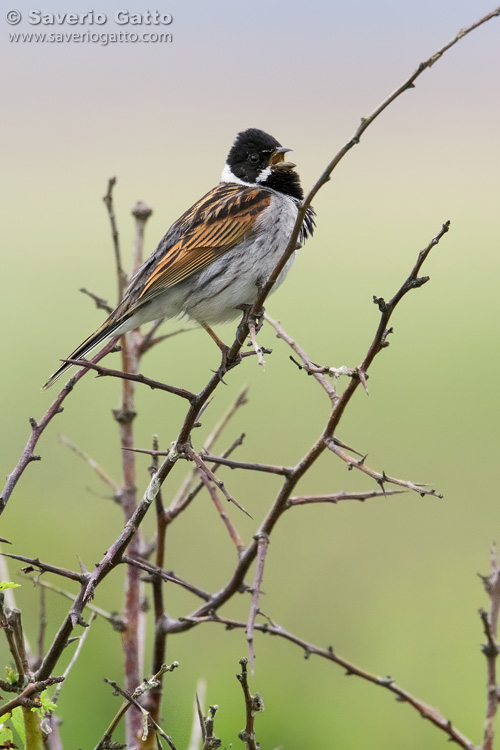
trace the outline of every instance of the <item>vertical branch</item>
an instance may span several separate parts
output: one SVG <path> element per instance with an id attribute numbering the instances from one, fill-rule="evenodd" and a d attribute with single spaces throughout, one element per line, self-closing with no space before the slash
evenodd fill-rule
<path id="1" fill-rule="evenodd" d="M 43 736 L 40 724 L 40 719 L 37 713 L 33 712 L 31 707 L 27 706 L 22 707 L 26 740 L 26 748 L 30 750 L 44 750 L 44 743 Z"/>
<path id="2" fill-rule="evenodd" d="M 204 723 L 204 739 L 203 750 L 215 750 L 221 747 L 221 742 L 214 732 L 214 722 L 216 713 L 219 709 L 219 705 L 210 705 L 208 716 L 203 719 Z"/>
<path id="3" fill-rule="evenodd" d="M 113 244 L 115 260 L 118 285 L 118 303 L 122 299 L 127 283 L 127 277 L 122 265 L 118 231 L 117 226 L 113 203 L 113 189 L 116 183 L 116 177 L 109 178 L 107 192 L 103 199 L 107 209 L 110 220 Z"/>
<path id="4" fill-rule="evenodd" d="M 136 220 L 136 232 L 134 245 L 133 266 L 133 274 L 139 269 L 143 262 L 143 254 L 144 242 L 145 226 L 148 219 L 152 213 L 152 209 L 141 201 L 138 201 L 131 211 Z"/>
<path id="5" fill-rule="evenodd" d="M 0 622 L 5 631 L 9 647 L 17 672 L 17 682 L 19 686 L 26 688 L 30 686 L 32 677 L 28 661 L 22 626 L 21 613 L 19 609 L 9 609 L 5 608 L 4 594 L 0 593 Z M 27 747 L 30 750 L 43 750 L 43 738 L 40 723 L 40 716 L 31 710 L 36 703 L 37 695 L 34 701 L 29 701 L 29 705 L 22 701 L 18 701 L 22 708 Z M 8 712 L 2 709 L 2 714 Z"/>
<path id="6" fill-rule="evenodd" d="M 255 735 L 254 724 L 256 715 L 264 710 L 264 705 L 261 694 L 257 693 L 252 697 L 249 689 L 247 667 L 248 660 L 243 658 L 239 661 L 241 668 L 241 674 L 237 674 L 236 676 L 241 685 L 244 696 L 246 712 L 246 728 L 238 733 L 238 738 L 246 744 L 247 750 L 259 750 L 260 745 L 256 740 Z"/>
<path id="7" fill-rule="evenodd" d="M 154 632 L 152 670 L 153 675 L 159 673 L 165 661 L 166 647 L 166 634 L 162 626 L 164 615 L 163 581 L 159 575 L 152 577 L 153 603 L 155 628 Z M 157 527 L 156 552 L 155 564 L 160 570 L 164 567 L 166 532 L 168 525 L 162 498 L 161 488 L 155 497 Z M 156 686 L 148 692 L 143 704 L 155 722 L 159 724 L 161 703 L 163 688 L 163 674 L 160 673 Z M 141 750 L 153 750 L 155 746 L 155 738 L 154 733 L 150 732 L 145 740 L 142 740 L 139 746 Z M 153 475 L 157 472 L 159 465 L 158 455 L 153 454 L 151 470 Z M 159 451 L 158 437 L 155 435 L 153 439 L 153 451 Z"/>
<path id="8" fill-rule="evenodd" d="M 268 535 L 261 532 L 258 536 L 257 561 L 252 590 L 250 611 L 246 630 L 246 634 L 249 651 L 249 658 L 252 674 L 254 674 L 255 651 L 254 646 L 254 630 L 256 617 L 259 611 L 259 603 L 265 563 L 269 541 Z"/>
<path id="9" fill-rule="evenodd" d="M 42 662 L 44 653 L 44 642 L 47 623 L 46 612 L 46 606 L 45 597 L 46 591 L 42 585 L 40 588 L 40 620 L 39 624 L 38 647 L 38 653 L 37 666 Z"/>
<path id="10" fill-rule="evenodd" d="M 141 571 L 135 567 L 127 566 L 127 575 L 124 614 L 125 627 L 122 633 L 122 643 L 125 660 L 125 676 L 127 689 L 132 692 L 141 681 L 143 655 L 142 650 L 141 635 L 144 631 L 143 624 Z M 122 462 L 123 484 L 120 498 L 126 524 L 130 521 L 137 507 L 136 472 L 136 458 L 134 452 L 134 437 L 133 422 L 135 418 L 135 381 L 123 380 L 120 408 L 112 413 L 119 425 Z M 122 371 L 136 375 L 139 369 L 142 335 L 137 331 L 132 331 L 121 336 L 121 349 Z M 122 267 L 119 243 L 112 196 L 112 190 L 115 183 L 114 178 L 109 181 L 107 194 L 104 199 L 106 204 L 111 224 L 115 254 L 120 300 L 123 296 L 127 282 L 127 277 Z M 132 274 L 136 272 L 142 263 L 145 225 L 152 210 L 143 204 L 137 204 L 132 211 L 136 221 Z M 126 717 L 126 729 L 127 745 L 133 746 L 141 732 L 141 716 L 136 712 L 129 712 Z M 131 540 L 129 550 L 131 555 L 135 557 L 139 555 L 140 539 L 137 533 Z"/>
<path id="11" fill-rule="evenodd" d="M 485 588 L 490 598 L 490 609 L 488 613 L 481 609 L 479 613 L 483 623 L 484 632 L 486 637 L 486 643 L 481 647 L 487 662 L 487 706 L 483 744 L 484 750 L 492 750 L 494 745 L 495 728 L 494 726 L 500 698 L 497 680 L 497 659 L 500 649 L 497 641 L 499 610 L 500 612 L 500 570 L 495 547 L 492 547 L 489 576 L 484 579 Z"/>

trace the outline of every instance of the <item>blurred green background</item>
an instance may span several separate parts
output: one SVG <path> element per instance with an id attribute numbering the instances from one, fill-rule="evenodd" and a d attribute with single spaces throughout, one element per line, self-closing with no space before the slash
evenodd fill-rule
<path id="1" fill-rule="evenodd" d="M 454 48 L 372 126 L 317 197 L 318 229 L 268 307 L 317 363 L 354 366 L 362 360 L 379 319 L 371 295 L 391 296 L 406 276 L 418 253 L 450 218 L 451 230 L 425 264 L 432 281 L 406 298 L 393 320 L 395 335 L 370 372 L 369 398 L 359 389 L 338 434 L 368 456 L 373 468 L 435 486 L 444 500 L 407 495 L 359 504 L 299 508 L 284 517 L 273 535 L 265 571 L 263 609 L 285 628 L 321 646 L 332 644 L 339 653 L 377 674 L 393 676 L 402 686 L 441 710 L 478 744 L 487 702 L 478 607 L 488 605 L 477 572 L 487 573 L 491 543 L 499 537 L 498 456 L 498 222 L 499 20 L 493 20 Z M 174 15 L 172 44 L 9 44 L 7 32 L 40 30 L 25 23 L 10 28 L 2 17 L 3 118 L 2 395 L 1 467 L 4 475 L 14 467 L 29 434 L 28 417 L 41 417 L 57 391 L 41 393 L 39 388 L 63 356 L 101 322 L 102 314 L 77 290 L 83 286 L 114 302 L 116 291 L 108 222 L 101 199 L 109 177 L 117 174 L 116 207 L 125 257 L 133 243 L 132 205 L 141 198 L 155 209 L 147 230 L 148 254 L 173 220 L 216 182 L 236 131 L 260 126 L 291 147 L 306 189 L 366 116 L 424 60 L 465 27 L 493 8 L 483 0 L 312 2 L 175 2 L 158 9 Z M 69 436 L 118 478 L 120 469 L 117 429 L 110 412 L 119 402 L 119 384 L 86 376 L 37 446 L 44 460 L 29 466 L 1 519 L 1 534 L 13 541 L 12 550 L 75 569 L 78 554 L 90 570 L 122 528 L 121 514 L 87 466 L 58 442 L 58 432 Z M 446 738 L 392 696 L 354 678 L 284 642 L 257 636 L 257 669 L 251 688 L 263 693 L 266 710 L 257 723 L 262 748 L 440 748 Z M 252 358 L 228 377 L 228 388 L 220 388 L 195 437 L 198 444 L 246 382 L 250 401 L 227 430 L 221 450 L 243 430 L 247 436 L 239 459 L 294 464 L 320 432 L 329 406 L 321 390 L 289 362 L 287 349 L 267 327 L 260 335 L 261 344 L 274 347 L 264 372 Z M 207 702 L 220 704 L 216 730 L 227 746 L 244 724 L 243 704 L 234 675 L 246 648 L 244 634 L 209 625 L 168 641 L 168 658 L 182 665 L 167 681 L 165 726 L 180 749 L 187 746 L 196 680 L 208 678 Z M 61 696 L 62 734 L 66 748 L 93 748 L 118 706 L 101 678 L 122 679 L 119 636 L 104 621 L 97 621 Z M 170 533 L 167 568 L 211 591 L 224 584 L 235 553 L 208 498 L 201 496 Z M 209 337 L 197 331 L 172 340 L 148 355 L 141 370 L 152 377 L 199 390 L 219 361 Z M 184 406 L 166 395 L 138 389 L 137 445 L 148 446 L 155 431 L 165 447 L 175 438 Z M 328 455 L 299 487 L 306 493 L 371 488 L 373 484 Z M 276 478 L 222 472 L 232 493 L 260 520 L 280 485 Z M 27 581 L 16 593 L 30 639 L 36 641 L 39 594 Z M 109 609 L 121 608 L 123 588 L 119 570 L 100 587 L 95 603 Z M 167 608 L 175 617 L 190 612 L 196 603 L 189 594 L 167 587 Z M 51 635 L 68 609 L 65 601 L 48 594 Z M 245 619 L 249 602 L 240 597 L 222 612 Z M 247 541 L 256 527 L 234 509 L 230 512 Z M 42 11 L 88 11 L 74 1 L 59 7 L 51 0 Z M 180 465 L 164 495 L 170 498 L 184 475 Z M 104 1 L 95 9 L 112 15 L 118 6 Z M 148 458 L 138 460 L 146 486 Z M 25 14 L 33 6 L 18 0 L 15 7 Z M 19 582 L 18 565 L 9 564 L 12 579 Z M 234 326 L 219 330 L 230 341 Z M 2 664 L 9 659 L 0 641 Z"/>

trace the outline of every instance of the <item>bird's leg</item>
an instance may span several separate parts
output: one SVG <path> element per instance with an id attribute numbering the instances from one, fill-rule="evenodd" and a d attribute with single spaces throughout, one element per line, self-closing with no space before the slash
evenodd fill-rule
<path id="1" fill-rule="evenodd" d="M 227 355 L 229 348 L 217 335 L 206 323 L 200 323 L 203 328 L 209 335 L 216 344 L 222 353 Z"/>
<path id="2" fill-rule="evenodd" d="M 239 362 L 239 356 L 235 362 L 228 362 L 228 354 L 231 348 L 225 344 L 207 324 L 201 322 L 201 325 L 220 349 L 222 356 L 221 363 L 217 373 L 221 381 L 226 372 L 227 372 Z"/>

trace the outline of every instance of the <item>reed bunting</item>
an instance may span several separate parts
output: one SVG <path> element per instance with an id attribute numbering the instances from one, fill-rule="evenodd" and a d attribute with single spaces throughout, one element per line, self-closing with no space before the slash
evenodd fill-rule
<path id="1" fill-rule="evenodd" d="M 285 160 L 284 156 L 290 149 L 282 147 L 276 139 L 259 129 L 251 128 L 238 134 L 230 151 L 219 183 L 179 218 L 169 229 L 154 252 L 132 278 L 123 299 L 102 325 L 74 350 L 68 359 L 76 359 L 84 356 L 107 337 L 132 330 L 147 322 L 185 315 L 204 326 L 231 321 L 241 313 L 242 306 L 254 304 L 260 288 L 267 280 L 285 250 L 292 232 L 303 193 L 299 177 L 294 170 L 296 165 Z M 301 228 L 297 248 L 312 234 L 315 225 L 313 208 L 309 208 Z M 65 363 L 45 382 L 44 389 L 52 385 L 71 365 Z M 293 261 L 292 255 L 273 288 L 282 283 Z"/>

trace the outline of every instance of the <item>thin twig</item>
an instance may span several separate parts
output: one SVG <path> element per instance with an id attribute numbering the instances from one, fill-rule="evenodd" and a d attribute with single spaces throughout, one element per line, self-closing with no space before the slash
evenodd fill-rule
<path id="1" fill-rule="evenodd" d="M 113 313 L 113 308 L 108 304 L 106 300 L 96 295 L 88 290 L 84 288 L 80 288 L 80 292 L 90 297 L 95 303 L 97 308 L 105 310 L 109 314 Z"/>
<path id="2" fill-rule="evenodd" d="M 241 674 L 237 674 L 236 676 L 242 688 L 244 696 L 246 713 L 246 722 L 245 729 L 238 733 L 238 738 L 243 741 L 246 745 L 247 750 L 259 750 L 260 744 L 256 742 L 254 726 L 256 714 L 264 710 L 264 706 L 261 695 L 257 693 L 253 696 L 251 695 L 248 684 L 248 680 L 247 665 L 248 661 L 245 657 L 239 660 L 241 668 Z"/>
<path id="3" fill-rule="evenodd" d="M 257 339 L 255 323 L 253 320 L 249 320 L 248 324 L 250 340 L 253 347 L 254 351 L 257 356 L 259 365 L 263 367 L 266 363 L 263 355 L 263 350 L 258 343 Z"/>
<path id="4" fill-rule="evenodd" d="M 200 467 L 199 474 L 201 480 L 208 492 L 211 499 L 228 531 L 229 535 L 235 546 L 239 557 L 242 552 L 245 548 L 245 544 L 242 538 L 226 512 L 220 500 L 213 482 L 209 479 L 204 471 Z"/>
<path id="5" fill-rule="evenodd" d="M 353 136 L 340 150 L 334 157 L 306 196 L 299 209 L 294 228 L 290 237 L 288 245 L 281 258 L 267 281 L 262 287 L 250 313 L 251 314 L 259 314 L 267 297 L 296 248 L 299 235 L 306 213 L 318 191 L 330 180 L 332 172 L 351 149 L 359 143 L 362 135 L 381 113 L 385 111 L 399 96 L 415 87 L 415 82 L 422 73 L 433 65 L 453 46 L 471 32 L 491 19 L 500 15 L 500 6 L 465 29 L 461 29 L 453 39 L 425 61 L 420 64 L 404 83 L 384 100 L 368 117 L 363 117 Z M 239 326 L 244 337 L 241 341 L 245 340 L 248 332 L 248 325 Z M 233 354 L 231 350 L 228 355 L 229 362 Z M 236 354 L 236 346 L 234 350 Z"/>
<path id="6" fill-rule="evenodd" d="M 40 614 L 39 623 L 38 646 L 38 663 L 42 662 L 44 651 L 44 643 L 47 623 L 46 612 L 45 590 L 44 587 L 41 587 L 40 592 Z"/>
<path id="7" fill-rule="evenodd" d="M 141 374 L 137 374 L 108 368 L 100 366 L 84 358 L 74 359 L 69 358 L 62 361 L 78 366 L 98 372 L 98 377 L 113 377 L 129 381 L 137 382 L 146 385 L 153 390 L 161 390 L 176 395 L 189 401 L 194 400 L 194 394 L 184 389 L 171 386 L 162 382 L 151 379 Z"/>
<path id="8" fill-rule="evenodd" d="M 113 190 L 116 183 L 116 177 L 113 177 L 108 180 L 108 186 L 107 191 L 103 199 L 107 209 L 111 227 L 113 245 L 118 285 L 118 303 L 122 299 L 127 283 L 127 276 L 122 266 L 121 255 L 119 240 L 119 235 L 114 211 L 113 198 Z"/>
<path id="9" fill-rule="evenodd" d="M 422 496 L 429 495 L 441 498 L 444 497 L 435 491 L 435 489 L 429 489 L 425 484 L 417 483 L 392 477 L 388 475 L 384 471 L 381 473 L 369 468 L 364 461 L 364 456 L 360 459 L 355 459 L 344 451 L 332 440 L 327 440 L 327 446 L 336 456 L 340 458 L 347 464 L 349 469 L 354 468 L 364 473 L 373 479 L 383 488 L 386 483 L 394 484 L 416 492 Z"/>
<path id="10" fill-rule="evenodd" d="M 112 625 L 113 629 L 119 632 L 125 627 L 125 623 L 119 617 L 116 613 L 109 612 L 94 604 L 88 603 L 85 605 L 93 614 L 98 615 L 107 621 Z M 48 590 L 52 591 L 70 600 L 74 603 L 76 599 L 76 596 L 70 592 L 38 577 L 36 580 L 36 585 Z"/>
<path id="11" fill-rule="evenodd" d="M 493 546 L 490 557 L 490 573 L 488 577 L 483 579 L 486 591 L 490 599 L 490 609 L 488 613 L 481 609 L 479 611 L 487 642 L 481 647 L 486 658 L 487 666 L 487 707 L 484 727 L 483 750 L 492 750 L 494 745 L 495 729 L 495 721 L 500 700 L 499 687 L 497 683 L 497 660 L 500 649 L 497 639 L 498 631 L 498 622 L 500 607 L 500 570 L 497 557 L 496 547 Z"/>
<path id="12" fill-rule="evenodd" d="M 78 573 L 74 571 L 40 561 L 40 559 L 5 552 L 1 554 L 5 557 L 23 562 L 42 571 L 51 573 L 83 583 L 85 583 L 88 578 L 88 574 L 82 573 Z M 32 572 L 28 569 L 23 569 L 23 572 Z"/>
<path id="13" fill-rule="evenodd" d="M 190 592 L 196 596 L 206 601 L 210 600 L 210 594 L 203 590 L 174 575 L 172 572 L 168 572 L 156 566 L 150 564 L 142 560 L 135 559 L 128 555 L 123 554 L 122 557 L 122 563 L 133 566 L 146 572 L 153 578 L 156 577 L 166 582 L 170 582 L 176 584 Z"/>
<path id="14" fill-rule="evenodd" d="M 251 603 L 246 630 L 246 635 L 249 653 L 249 658 L 252 674 L 254 674 L 255 659 L 254 636 L 255 621 L 259 610 L 259 604 L 265 564 L 269 542 L 269 537 L 265 534 L 260 534 L 258 538 L 258 542 L 256 566 L 254 578 L 252 586 Z"/>
<path id="15" fill-rule="evenodd" d="M 240 469 L 274 474 L 278 475 L 287 476 L 291 474 L 293 470 L 291 467 L 281 466 L 267 464 L 244 462 L 236 461 L 223 457 L 215 456 L 204 451 L 201 454 L 203 460 L 217 464 L 226 466 L 232 469 Z"/>
<path id="16" fill-rule="evenodd" d="M 151 480 L 136 511 L 120 535 L 96 567 L 68 615 L 47 653 L 37 675 L 42 678 L 51 673 L 73 628 L 81 616 L 81 611 L 99 583 L 120 560 L 123 553 L 156 496 L 161 486 L 174 467 L 179 457 L 179 452 L 187 447 L 191 432 L 199 417 L 200 411 L 220 384 L 220 374 L 216 373 L 206 386 L 195 398 L 191 404 L 175 444 Z M 325 450 L 327 440 L 331 439 L 346 407 L 360 381 L 351 380 L 334 408 L 323 434 L 294 469 L 292 475 L 286 478 L 280 491 L 258 531 L 269 535 L 286 508 L 288 500 L 298 482 Z M 200 617 L 219 607 L 235 594 L 243 583 L 245 576 L 257 553 L 257 545 L 254 539 L 244 551 L 229 582 L 207 602 L 196 610 L 190 617 Z M 379 343 L 385 341 L 386 329 L 382 325 L 385 320 L 383 312 L 382 320 L 374 340 L 363 363 L 364 373 L 376 354 L 383 348 Z M 192 627 L 188 618 L 164 624 L 165 632 L 182 632 Z M 241 347 L 242 323 L 237 330 L 240 337 L 233 346 L 239 351 Z M 406 281 L 402 288 L 404 293 L 409 287 Z M 445 232 L 444 226 L 439 236 Z"/>
<path id="17" fill-rule="evenodd" d="M 83 610 L 86 605 L 93 597 L 96 588 L 99 584 L 120 562 L 123 554 L 140 525 L 152 503 L 154 502 L 161 485 L 159 478 L 163 466 L 164 477 L 168 476 L 177 460 L 177 456 L 173 454 L 166 458 L 157 473 L 153 475 L 136 510 L 114 543 L 110 546 L 101 560 L 96 566 L 93 572 L 88 575 L 74 603 L 58 631 L 37 672 L 37 678 L 42 679 L 51 674 L 76 624 L 80 622 Z"/>
<path id="18" fill-rule="evenodd" d="M 63 673 L 63 680 L 65 681 L 69 675 L 70 672 L 78 659 L 86 639 L 90 631 L 90 627 L 96 618 L 97 614 L 93 611 L 89 619 L 88 626 L 83 632 L 82 635 L 78 638 L 78 642 L 74 653 L 68 665 Z M 58 701 L 63 684 L 62 680 L 57 686 L 52 700 L 55 704 Z"/>
<path id="19" fill-rule="evenodd" d="M 77 445 L 63 434 L 59 434 L 59 438 L 60 442 L 67 447 L 86 462 L 97 475 L 113 492 L 115 498 L 119 498 L 122 491 L 121 487 L 93 458 Z"/>
<path id="20" fill-rule="evenodd" d="M 155 321 L 147 333 L 143 335 L 142 341 L 140 345 L 139 352 L 142 357 L 147 352 L 152 348 L 162 342 L 181 334 L 197 330 L 196 326 L 185 328 L 181 328 L 177 329 L 172 332 L 158 336 L 154 335 L 160 326 L 164 323 L 164 319 L 160 319 Z"/>
<path id="21" fill-rule="evenodd" d="M 265 312 L 264 318 L 274 329 L 278 338 L 282 339 L 301 359 L 304 367 L 309 374 L 311 374 L 327 394 L 333 405 L 338 397 L 335 389 L 325 376 L 323 372 L 314 371 L 312 368 L 312 362 L 306 353 L 284 329 L 279 322 L 274 320 Z"/>
<path id="22" fill-rule="evenodd" d="M 118 537 L 98 564 L 79 594 L 50 647 L 38 672 L 38 677 L 51 674 L 86 604 L 99 584 L 120 561 L 124 551 L 137 531 L 158 492 L 190 440 L 191 433 L 198 420 L 200 412 L 220 385 L 224 367 L 220 369 L 191 402 L 177 439 L 172 449 L 153 476 L 137 508 Z M 298 213 L 296 224 L 287 249 L 260 293 L 254 307 L 254 311 L 259 311 L 270 290 L 296 246 L 298 235 L 307 208 L 318 191 L 326 182 L 341 159 L 358 141 L 361 134 L 375 118 L 401 93 L 412 86 L 416 77 L 440 57 L 446 49 L 486 20 L 500 13 L 499 9 L 465 31 L 428 61 L 396 92 L 392 95 L 368 118 L 363 120 L 354 137 L 331 162 L 310 191 Z M 326 439 L 332 439 L 337 426 L 348 403 L 360 381 L 351 380 L 334 410 L 322 436 L 295 468 L 291 477 L 286 477 L 280 491 L 259 530 L 270 534 L 286 508 L 287 502 L 297 484 L 326 448 Z M 257 553 L 257 545 L 255 539 L 245 550 L 228 583 L 207 602 L 194 613 L 194 618 L 207 616 L 209 612 L 219 607 L 239 590 L 245 576 Z M 226 357 L 226 372 L 236 363 L 248 332 L 248 324 L 243 320 L 238 327 L 237 335 Z M 377 353 L 386 343 L 387 332 L 385 328 L 374 339 L 375 348 L 370 350 L 363 364 L 369 365 Z M 171 622 L 171 632 L 186 630 L 196 624 L 196 619 Z M 363 377 L 367 368 L 363 367 L 362 371 Z"/>
<path id="23" fill-rule="evenodd" d="M 297 484 L 323 453 L 329 444 L 339 449 L 342 444 L 333 435 L 346 407 L 360 382 L 360 380 L 351 379 L 339 399 L 334 406 L 322 434 L 306 454 L 293 469 L 289 476 L 285 477 L 281 488 L 257 532 L 257 536 L 263 533 L 269 536 L 288 506 L 288 502 Z M 189 616 L 179 620 L 164 622 L 165 632 L 181 632 L 189 629 L 191 620 L 208 614 L 215 611 L 231 598 L 244 585 L 245 577 L 257 554 L 257 542 L 255 537 L 248 545 L 242 554 L 236 567 L 226 585 L 212 596 L 210 600 L 201 606 Z M 380 345 L 386 331 L 384 324 L 385 320 L 383 312 L 381 321 L 361 369 L 365 372 L 371 362 L 379 351 L 384 347 Z M 195 419 L 198 412 L 196 408 L 197 404 L 193 404 L 178 438 L 177 445 L 185 445 L 191 420 Z M 170 472 L 169 463 L 177 459 L 175 451 L 167 457 L 158 471 L 158 475 Z M 392 299 L 398 301 L 409 287 L 408 279 Z M 379 478 L 384 481 L 383 473 Z M 422 252 L 419 257 L 419 262 L 422 257 Z M 213 379 L 207 388 L 213 384 Z M 421 493 L 423 488 L 419 485 Z"/>
<path id="24" fill-rule="evenodd" d="M 216 477 L 212 471 L 208 468 L 200 456 L 188 445 L 185 448 L 185 452 L 188 458 L 194 462 L 200 471 L 202 471 L 209 480 L 219 488 L 229 502 L 233 503 L 237 507 L 249 517 L 252 519 L 252 517 L 234 498 L 227 490 L 224 483 Z"/>
<path id="25" fill-rule="evenodd" d="M 10 609 L 5 606 L 5 598 L 3 592 L 0 592 L 0 621 L 2 625 L 17 674 L 15 682 L 17 686 L 23 686 L 26 681 L 28 667 L 27 662 L 22 634 L 21 611 L 17 609 Z"/>
<path id="26" fill-rule="evenodd" d="M 345 669 L 346 676 L 356 676 L 377 686 L 388 690 L 397 696 L 399 702 L 406 703 L 418 711 L 422 718 L 426 719 L 447 735 L 450 740 L 466 750 L 483 750 L 477 746 L 455 727 L 450 720 L 446 719 L 437 708 L 430 706 L 401 687 L 390 677 L 383 678 L 367 671 L 357 666 L 335 652 L 332 647 L 324 649 L 294 635 L 275 623 L 267 622 L 263 624 L 256 624 L 255 629 L 273 636 L 277 636 L 294 644 L 303 649 L 306 659 L 313 655 L 318 656 L 334 663 Z M 200 624 L 206 622 L 218 623 L 229 629 L 245 629 L 247 623 L 215 615 L 208 615 L 197 619 L 193 624 Z"/>
<path id="27" fill-rule="evenodd" d="M 113 734 L 121 719 L 127 713 L 131 706 L 135 706 L 145 719 L 144 725 L 141 724 L 142 731 L 147 730 L 147 725 L 150 721 L 154 729 L 157 732 L 166 740 L 171 750 L 176 750 L 175 746 L 171 739 L 151 717 L 137 701 L 139 697 L 156 686 L 161 676 L 167 672 L 171 672 L 179 666 L 178 662 L 173 662 L 170 666 L 163 665 L 157 674 L 147 680 L 144 680 L 132 693 L 122 690 L 115 681 L 106 679 L 105 682 L 109 684 L 114 688 L 115 692 L 125 698 L 124 702 L 94 750 L 102 750 L 108 746 Z"/>
<path id="28" fill-rule="evenodd" d="M 165 516 L 169 524 L 181 513 L 185 510 L 199 493 L 206 485 L 200 480 L 196 486 L 191 489 L 192 481 L 189 474 L 182 484 L 174 499 L 169 507 L 165 512 Z M 236 438 L 226 451 L 222 455 L 223 458 L 228 458 L 236 449 L 242 445 L 244 437 L 244 432 L 237 438 Z M 218 470 L 219 466 L 214 463 L 211 468 L 213 474 Z M 194 477 L 198 476 L 198 468 L 194 467 Z"/>
<path id="29" fill-rule="evenodd" d="M 368 499 L 379 497 L 387 497 L 392 495 L 403 494 L 405 490 L 375 490 L 364 492 L 346 492 L 344 491 L 332 494 L 318 495 L 313 495 L 293 496 L 289 498 L 287 505 L 289 508 L 294 506 L 329 503 L 334 504 L 344 501 L 350 500 L 362 502 Z"/>
<path id="30" fill-rule="evenodd" d="M 234 416 L 241 407 L 247 403 L 247 396 L 248 388 L 245 384 L 238 394 L 235 400 L 217 423 L 204 442 L 203 451 L 209 452 Z M 167 512 L 171 515 L 175 509 L 183 508 L 193 482 L 197 475 L 197 469 L 195 466 L 186 477 L 179 490 L 174 497 Z"/>

